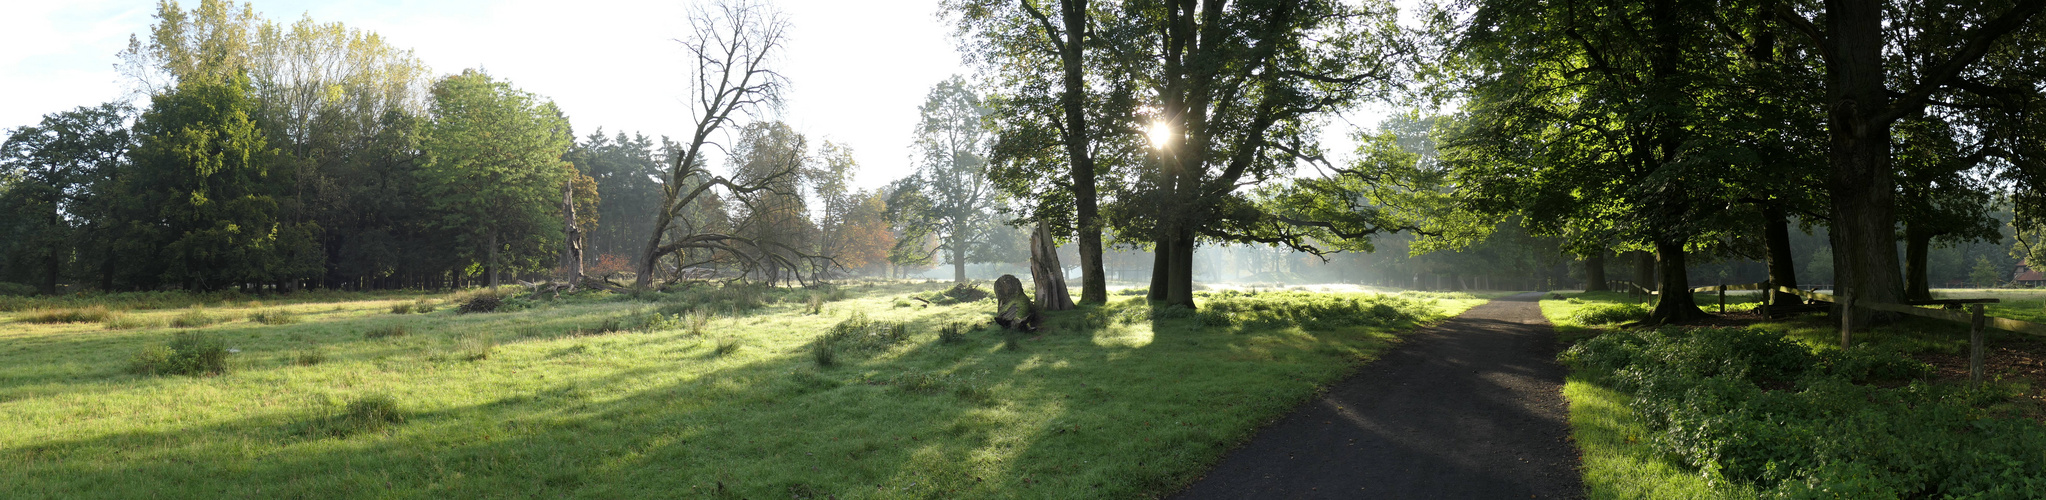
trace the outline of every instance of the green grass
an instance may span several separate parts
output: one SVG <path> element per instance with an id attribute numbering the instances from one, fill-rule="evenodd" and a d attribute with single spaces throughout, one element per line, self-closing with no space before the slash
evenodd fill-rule
<path id="1" fill-rule="evenodd" d="M 807 314 L 812 291 L 705 291 L 543 301 L 520 312 L 391 314 L 394 305 L 422 297 L 351 296 L 332 302 L 271 300 L 257 306 L 207 303 L 209 317 L 240 318 L 257 311 L 284 311 L 300 321 L 278 325 L 239 321 L 207 327 L 232 350 L 225 375 L 158 377 L 127 372 L 132 356 L 166 340 L 182 310 L 134 308 L 123 313 L 139 327 L 120 331 L 83 323 L 11 323 L 0 331 L 0 464 L 0 483 L 20 497 L 470 497 L 507 495 L 551 497 L 1126 498 L 1166 494 L 1193 480 L 1231 446 L 1398 340 L 1397 333 L 1482 303 L 1466 294 L 1390 298 L 1421 317 L 1306 329 L 1283 313 L 1295 299 L 1282 295 L 1201 299 L 1233 321 L 1204 323 L 1197 315 L 1155 312 L 1139 297 L 1052 314 L 1042 335 L 1008 337 L 983 327 L 993 303 L 893 307 L 897 299 L 944 285 L 889 284 L 829 290 L 819 314 Z M 903 338 L 878 347 L 838 350 L 829 366 L 818 366 L 811 347 L 856 313 L 907 328 Z M 631 325 L 651 307 L 673 320 L 653 329 L 591 334 L 608 324 Z M 942 329 L 957 324 L 959 338 L 939 342 Z M 376 331 L 405 331 L 403 336 L 368 338 Z M 1361 304 L 1379 303 L 1375 295 L 1355 294 Z"/>

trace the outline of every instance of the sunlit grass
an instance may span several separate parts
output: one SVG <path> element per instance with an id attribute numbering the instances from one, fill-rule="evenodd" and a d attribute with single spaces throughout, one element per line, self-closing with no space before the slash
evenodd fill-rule
<path id="1" fill-rule="evenodd" d="M 131 309 L 121 313 L 132 329 L 109 330 L 95 323 L 8 323 L 0 332 L 0 464 L 0 484 L 26 497 L 470 497 L 483 496 L 590 497 L 1121 498 L 1166 494 L 1185 484 L 1251 432 L 1394 343 L 1414 322 L 1308 331 L 1292 325 L 1203 326 L 1194 318 L 1155 319 L 1140 296 L 1053 314 L 1043 335 L 1019 336 L 1012 351 L 997 330 L 968 326 L 956 343 L 937 340 L 945 324 L 983 325 L 993 302 L 897 307 L 898 298 L 944 285 L 846 286 L 844 299 L 810 304 L 811 291 L 766 296 L 771 302 L 753 312 L 685 311 L 665 329 L 590 334 L 669 303 L 612 296 L 554 302 L 521 312 L 460 314 L 448 306 L 431 313 L 391 314 L 395 305 L 419 300 L 419 295 L 321 302 L 208 303 L 204 315 L 237 320 L 258 312 L 299 320 L 278 326 L 239 320 L 202 327 L 233 349 L 226 376 L 141 376 L 124 371 L 135 352 L 170 340 L 173 321 L 191 309 Z M 828 367 L 814 362 L 812 343 L 855 313 L 908 325 L 908 339 L 879 352 L 841 352 Z M 1434 305 L 1428 321 L 1461 312 L 1482 300 L 1448 297 L 1407 299 Z M 402 417 L 376 425 L 355 425 L 365 400 Z M 406 335 L 371 338 L 370 332 L 398 330 Z"/>

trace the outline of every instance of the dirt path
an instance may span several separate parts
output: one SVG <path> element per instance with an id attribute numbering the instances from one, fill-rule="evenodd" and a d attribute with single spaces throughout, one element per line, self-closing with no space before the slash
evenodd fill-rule
<path id="1" fill-rule="evenodd" d="M 1215 469 L 1173 498 L 1187 499 L 1282 498 L 1575 498 L 1583 496 L 1576 453 L 1568 439 L 1567 404 L 1560 392 L 1565 370 L 1553 361 L 1557 352 L 1553 332 L 1539 311 L 1537 294 L 1522 294 L 1481 305 L 1440 325 L 1414 334 L 1403 344 L 1262 431 L 1249 442 L 1225 456 Z"/>

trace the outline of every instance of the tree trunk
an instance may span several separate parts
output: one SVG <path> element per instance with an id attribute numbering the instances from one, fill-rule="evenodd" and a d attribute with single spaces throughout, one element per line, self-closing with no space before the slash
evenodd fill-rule
<path id="1" fill-rule="evenodd" d="M 1781 208 L 1772 206 L 1764 206 L 1762 210 L 1764 215 L 1764 235 L 1768 273 L 1768 280 L 1772 286 L 1797 288 L 1798 284 L 1789 234 L 1787 216 Z M 1770 291 L 1774 296 L 1770 304 L 1798 303 L 1802 300 L 1797 295 L 1775 291 Z"/>
<path id="2" fill-rule="evenodd" d="M 1164 237 L 1162 230 L 1160 236 L 1154 247 L 1154 266 L 1152 272 L 1150 287 L 1147 291 L 1147 301 L 1162 301 L 1166 299 L 1166 293 L 1168 286 L 1167 276 L 1172 266 L 1174 249 L 1170 238 Z"/>
<path id="3" fill-rule="evenodd" d="M 583 253 L 581 238 L 583 234 L 576 221 L 577 215 L 574 204 L 573 193 L 573 178 L 564 185 L 563 194 L 564 231 L 566 246 L 562 260 L 562 264 L 570 289 L 573 290 L 583 280 L 583 271 L 582 267 Z"/>
<path id="4" fill-rule="evenodd" d="M 1087 0 L 1066 0 L 1061 2 L 1061 15 L 1065 36 L 1060 45 L 1064 92 L 1060 97 L 1065 117 L 1064 141 L 1069 158 L 1071 184 L 1076 203 L 1077 245 L 1080 257 L 1082 286 L 1081 303 L 1106 304 L 1107 296 L 1102 257 L 1103 249 L 1098 211 L 1094 161 L 1091 155 L 1091 138 L 1084 106 L 1086 99 L 1084 68 L 1085 33 L 1089 30 Z"/>
<path id="5" fill-rule="evenodd" d="M 965 251 L 963 244 L 955 244 L 950 256 L 955 272 L 955 283 L 967 283 Z"/>
<path id="6" fill-rule="evenodd" d="M 1064 269 L 1059 261 L 1050 231 L 1041 222 L 1032 234 L 1030 264 L 1034 283 L 1037 309 L 1049 311 L 1069 310 L 1075 308 L 1069 293 L 1064 275 Z"/>
<path id="7" fill-rule="evenodd" d="M 1707 317 L 1705 313 L 1697 307 L 1687 279 L 1687 265 L 1682 243 L 1657 241 L 1655 254 L 1657 267 L 1661 278 L 1657 288 L 1660 298 L 1650 316 L 1649 323 L 1659 325 L 1684 323 Z"/>
<path id="8" fill-rule="evenodd" d="M 1605 273 L 1605 262 L 1606 250 L 1599 249 L 1584 257 L 1585 273 L 1585 281 L 1584 290 L 1588 292 L 1602 292 L 1610 290 Z"/>
<path id="9" fill-rule="evenodd" d="M 1175 231 L 1174 246 L 1174 256 L 1168 277 L 1168 288 L 1165 300 L 1168 305 L 1180 305 L 1191 309 L 1196 307 L 1192 293 L 1192 269 L 1195 240 L 1190 231 L 1182 230 Z"/>
<path id="10" fill-rule="evenodd" d="M 1863 304 L 1898 304 L 1904 292 L 1894 240 L 1896 228 L 1893 173 L 1890 167 L 1891 121 L 1884 116 L 1890 102 L 1882 52 L 1884 42 L 1883 19 L 1885 4 L 1877 2 L 1834 0 L 1827 2 L 1826 19 L 1831 45 L 1828 69 L 1828 120 L 1832 233 L 1836 239 L 1835 291 Z M 1866 309 L 1857 309 L 1852 322 L 1857 325 L 1871 325 L 1896 319 L 1894 314 L 1878 314 Z"/>
<path id="11" fill-rule="evenodd" d="M 1906 223 L 1905 228 L 1906 251 L 1905 262 L 1905 275 L 1906 283 L 1905 300 L 1932 300 L 1928 282 L 1927 261 L 1930 241 L 1934 235 L 1932 230 L 1924 228 L 1922 224 Z"/>
<path id="12" fill-rule="evenodd" d="M 489 236 L 488 241 L 489 247 L 486 253 L 486 264 L 484 270 L 486 276 L 485 281 L 487 286 L 494 289 L 499 286 L 499 279 L 497 271 L 498 257 L 498 253 L 497 234 L 493 232 Z"/>
<path id="13" fill-rule="evenodd" d="M 1657 263 L 1655 254 L 1645 251 L 1634 251 L 1636 268 L 1634 283 L 1644 289 L 1654 286 L 1657 282 L 1656 278 L 1657 274 L 1656 268 Z"/>

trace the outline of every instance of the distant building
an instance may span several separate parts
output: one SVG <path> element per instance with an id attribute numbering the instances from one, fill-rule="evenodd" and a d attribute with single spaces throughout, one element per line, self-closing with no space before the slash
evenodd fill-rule
<path id="1" fill-rule="evenodd" d="M 2031 267 L 2028 260 L 2020 261 L 2013 278 L 2013 282 L 2020 286 L 2036 287 L 2037 286 L 2046 285 L 2046 274 Z"/>

